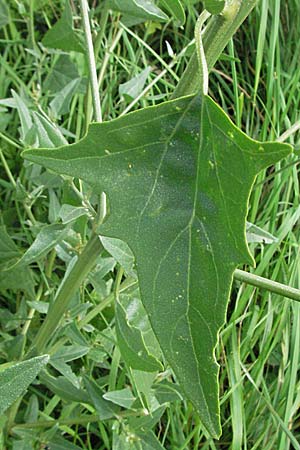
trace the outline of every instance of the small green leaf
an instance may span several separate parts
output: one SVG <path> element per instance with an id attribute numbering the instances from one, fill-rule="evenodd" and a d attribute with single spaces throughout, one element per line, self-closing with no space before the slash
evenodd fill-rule
<path id="1" fill-rule="evenodd" d="M 94 381 L 85 376 L 84 381 L 87 391 L 100 419 L 103 420 L 114 418 L 118 412 L 118 408 L 112 402 L 108 401 L 103 398 L 103 392 L 99 385 Z"/>
<path id="2" fill-rule="evenodd" d="M 114 10 L 126 14 L 126 16 L 131 16 L 135 18 L 146 20 L 150 20 L 165 21 L 169 19 L 166 14 L 156 6 L 153 0 L 109 0 L 109 7 Z"/>
<path id="3" fill-rule="evenodd" d="M 63 145 L 67 142 L 59 128 L 48 118 L 41 114 L 37 112 L 33 111 L 32 114 L 33 122 L 33 126 L 31 130 L 32 138 L 36 139 L 36 147 L 42 147 L 46 146 L 51 147 L 57 147 Z"/>
<path id="4" fill-rule="evenodd" d="M 58 117 L 65 114 L 69 112 L 70 108 L 71 101 L 80 84 L 81 80 L 80 77 L 72 80 L 58 92 L 56 94 L 52 101 L 51 100 L 50 105 L 51 110 L 55 117 Z"/>
<path id="5" fill-rule="evenodd" d="M 83 207 L 77 206 L 79 207 L 76 207 L 72 205 L 64 204 L 60 209 L 58 216 L 61 218 L 63 224 L 67 224 L 85 215 L 87 215 L 87 209 Z"/>
<path id="6" fill-rule="evenodd" d="M 34 422 L 38 420 L 39 410 L 39 405 L 38 398 L 36 394 L 32 394 L 29 399 L 29 401 L 25 412 L 24 417 L 25 422 Z"/>
<path id="7" fill-rule="evenodd" d="M 27 301 L 28 306 L 30 306 L 30 308 L 33 308 L 41 314 L 47 314 L 49 308 L 49 304 L 48 302 L 40 301 Z"/>
<path id="8" fill-rule="evenodd" d="M 104 247 L 117 262 L 119 263 L 126 273 L 136 278 L 136 276 L 133 270 L 133 267 L 135 259 L 130 249 L 126 243 L 118 239 L 113 238 L 101 237 L 100 239 Z"/>
<path id="9" fill-rule="evenodd" d="M 18 95 L 15 91 L 12 90 L 12 94 L 15 101 L 15 105 L 17 109 L 19 116 L 21 124 L 21 135 L 20 139 L 22 142 L 26 142 L 26 137 L 30 131 L 32 127 L 33 123 L 31 116 L 30 111 L 26 103 L 22 97 Z"/>
<path id="10" fill-rule="evenodd" d="M 173 383 L 167 382 L 168 381 L 164 381 L 157 384 L 153 387 L 153 392 L 160 404 L 169 403 L 182 400 L 182 395 L 179 386 Z"/>
<path id="11" fill-rule="evenodd" d="M 84 46 L 81 41 L 78 35 L 73 28 L 73 23 L 72 12 L 69 0 L 67 0 L 65 4 L 65 9 L 61 17 L 55 24 L 51 29 L 49 29 L 42 40 L 42 44 L 46 47 L 54 48 L 69 52 L 70 51 L 74 51 L 84 53 L 85 51 Z"/>
<path id="12" fill-rule="evenodd" d="M 39 378 L 43 384 L 50 389 L 53 393 L 57 395 L 61 398 L 67 401 L 89 403 L 89 397 L 87 393 L 81 389 L 76 387 L 68 380 L 64 376 L 54 377 L 45 370 L 39 375 Z"/>
<path id="13" fill-rule="evenodd" d="M 204 2 L 205 8 L 207 11 L 214 15 L 216 14 L 220 14 L 223 10 L 225 6 L 225 0 L 205 0 Z"/>
<path id="14" fill-rule="evenodd" d="M 30 298 L 35 298 L 35 294 L 34 287 L 36 283 L 35 282 L 33 271 L 28 267 L 23 267 L 21 268 L 11 269 L 8 271 L 6 270 L 0 271 L 0 289 L 3 291 L 7 289 L 11 289 L 14 293 L 19 290 L 27 292 Z"/>
<path id="15" fill-rule="evenodd" d="M 126 311 L 125 310 L 120 302 L 116 302 L 116 330 L 119 347 L 124 360 L 131 368 L 147 372 L 153 372 L 163 370 L 163 367 L 159 361 L 154 356 L 150 354 L 145 344 L 142 331 L 130 324 L 126 315 Z"/>
<path id="16" fill-rule="evenodd" d="M 26 390 L 49 360 L 49 355 L 43 355 L 14 365 L 6 369 L 2 370 L 0 365 L 0 414 L 7 410 Z"/>
<path id="17" fill-rule="evenodd" d="M 130 427 L 138 432 L 141 430 L 145 431 L 148 430 L 150 431 L 152 429 L 157 425 L 160 420 L 166 409 L 165 405 L 157 407 L 153 412 L 151 409 L 151 414 L 143 416 L 137 417 L 129 417 L 128 420 Z"/>
<path id="18" fill-rule="evenodd" d="M 81 358 L 87 354 L 90 350 L 90 347 L 86 346 L 78 345 L 67 345 L 62 347 L 56 352 L 51 357 L 51 361 L 57 361 L 59 360 L 64 362 L 68 362 Z"/>
<path id="19" fill-rule="evenodd" d="M 69 83 L 73 80 L 78 78 L 79 74 L 76 65 L 72 61 L 69 55 L 63 54 L 59 56 L 57 61 L 53 67 L 50 71 L 43 85 L 43 89 L 50 92 L 55 94 L 60 91 Z"/>
<path id="20" fill-rule="evenodd" d="M 82 447 L 79 447 L 68 440 L 60 436 L 56 436 L 50 440 L 48 444 L 49 450 L 82 450 Z"/>
<path id="21" fill-rule="evenodd" d="M 153 407 L 155 408 L 155 405 L 153 405 L 153 397 L 152 389 L 151 389 L 154 381 L 157 375 L 157 372 L 147 372 L 133 369 L 131 372 L 134 383 L 134 385 L 139 394 L 142 394 L 146 401 L 147 410 L 152 411 Z"/>
<path id="22" fill-rule="evenodd" d="M 79 381 L 77 377 L 74 373 L 69 365 L 64 362 L 60 360 L 56 360 L 50 359 L 50 360 L 49 364 L 54 368 L 68 380 L 75 388 L 80 389 L 80 385 Z"/>
<path id="23" fill-rule="evenodd" d="M 138 111 L 107 123 L 90 125 L 88 136 L 78 143 L 58 149 L 30 150 L 23 152 L 24 156 L 57 172 L 79 177 L 94 186 L 95 191 L 107 193 L 110 204 L 110 215 L 99 229 L 101 234 L 124 240 L 135 254 L 142 301 L 163 352 L 185 394 L 193 403 L 202 421 L 212 436 L 220 436 L 218 388 L 218 367 L 214 355 L 219 329 L 223 325 L 234 271 L 239 264 L 254 263 L 245 239 L 246 218 L 249 195 L 255 178 L 258 172 L 289 154 L 292 150 L 289 145 L 277 143 L 260 143 L 249 138 L 236 127 L 210 97 L 189 96 Z"/>
<path id="24" fill-rule="evenodd" d="M 130 409 L 136 399 L 129 388 L 124 388 L 124 389 L 113 391 L 108 392 L 103 395 L 103 398 L 117 405 L 121 406 L 125 408 Z"/>
<path id="25" fill-rule="evenodd" d="M 119 86 L 119 92 L 120 96 L 130 101 L 138 97 L 142 91 L 149 75 L 151 71 L 151 67 L 146 67 L 141 73 L 132 78 L 128 81 L 124 83 Z"/>
<path id="26" fill-rule="evenodd" d="M 113 445 L 112 450 L 135 450 L 132 443 L 124 433 L 118 434 L 114 432 L 113 437 Z"/>
<path id="27" fill-rule="evenodd" d="M 7 263 L 16 258 L 20 257 L 20 252 L 18 248 L 14 242 L 8 234 L 5 226 L 1 225 L 0 228 L 0 264 Z"/>
<path id="28" fill-rule="evenodd" d="M 184 9 L 180 0 L 160 0 L 160 2 L 168 11 L 175 19 L 177 23 L 181 26 L 185 24 L 186 18 Z"/>
<path id="29" fill-rule="evenodd" d="M 139 440 L 139 448 L 142 450 L 165 450 L 165 449 L 159 441 L 153 432 L 154 431 L 149 431 L 145 433 L 138 431 L 140 432 L 136 432 L 136 435 Z"/>
<path id="30" fill-rule="evenodd" d="M 63 225 L 57 224 L 45 225 L 38 234 L 36 238 L 33 243 L 25 253 L 13 266 L 9 267 L 9 270 L 23 267 L 28 265 L 44 256 L 59 242 L 65 238 L 68 234 L 68 229 Z"/>
<path id="31" fill-rule="evenodd" d="M 251 223 L 247 222 L 246 223 L 246 232 L 247 242 L 250 243 L 258 243 L 271 244 L 278 241 L 277 238 L 272 235 L 261 228 Z"/>

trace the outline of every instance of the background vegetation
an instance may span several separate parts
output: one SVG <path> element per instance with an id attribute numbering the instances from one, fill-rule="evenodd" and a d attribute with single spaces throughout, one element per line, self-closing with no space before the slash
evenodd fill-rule
<path id="1" fill-rule="evenodd" d="M 298 374 L 300 353 L 300 307 L 297 303 L 235 282 L 226 324 L 221 332 L 217 355 L 221 366 L 220 385 L 223 434 L 220 441 L 214 441 L 207 436 L 191 406 L 182 401 L 175 385 L 170 388 L 171 375 L 167 368 L 154 385 L 159 403 L 151 416 L 142 415 L 153 399 L 151 387 L 154 380 L 145 376 L 141 377 L 127 369 L 115 344 L 113 290 L 118 263 L 124 264 L 115 248 L 100 257 L 96 268 L 73 300 L 69 311 L 51 344 L 53 360 L 49 369 L 28 389 L 15 418 L 13 408 L 0 419 L 3 429 L 0 448 L 27 449 L 49 447 L 53 449 L 119 449 L 134 448 L 137 430 L 144 429 L 147 437 L 139 443 L 141 449 L 159 449 L 159 442 L 167 449 L 245 449 L 284 450 L 297 448 L 300 434 L 299 415 L 300 394 Z M 84 184 L 49 173 L 35 165 L 25 163 L 20 156 L 21 149 L 31 146 L 55 146 L 64 140 L 74 142 L 84 135 L 91 118 L 91 99 L 87 89 L 88 68 L 83 53 L 57 50 L 41 42 L 46 33 L 62 14 L 64 1 L 25 2 L 0 2 L 0 159 L 0 264 L 4 266 L 16 260 L 43 230 L 51 242 L 36 262 L 36 256 L 10 272 L 0 272 L 0 364 L 20 359 L 36 332 L 72 258 L 81 251 L 89 233 L 89 215 L 93 214 L 98 201 Z M 252 137 L 262 140 L 285 139 L 299 149 L 298 125 L 300 105 L 299 34 L 298 5 L 296 1 L 261 0 L 224 52 L 210 78 L 210 93 L 238 125 Z M 102 2 L 94 2 L 92 14 L 96 43 L 103 117 L 106 121 L 143 106 L 153 105 L 168 99 L 185 67 L 188 56 L 175 58 L 192 41 L 195 21 L 201 7 L 201 2 L 186 2 L 187 21 L 184 27 L 177 27 L 174 21 L 163 23 L 152 21 L 128 27 L 124 25 L 118 12 L 108 11 L 106 21 Z M 300 234 L 299 161 L 297 153 L 258 176 L 251 198 L 248 220 L 274 236 L 267 241 L 256 236 L 251 246 L 256 262 L 255 273 L 297 287 L 300 279 L 299 248 Z M 90 378 L 96 379 L 104 392 L 122 390 L 121 398 L 111 398 L 109 404 L 123 406 L 118 419 L 98 420 L 95 414 L 108 407 L 91 402 L 86 390 L 96 389 Z M 79 6 L 72 3 L 75 25 L 80 30 Z M 4 445 L 4 427 L 11 429 Z M 62 223 L 65 234 L 54 234 Z M 132 262 L 128 254 L 125 263 L 132 270 Z M 52 417 L 51 426 L 44 422 Z"/>

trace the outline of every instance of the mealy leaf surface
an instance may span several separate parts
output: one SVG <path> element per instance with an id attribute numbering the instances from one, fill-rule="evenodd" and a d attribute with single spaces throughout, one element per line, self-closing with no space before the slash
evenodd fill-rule
<path id="1" fill-rule="evenodd" d="M 159 343 L 185 394 L 193 403 L 204 425 L 213 436 L 220 436 L 218 389 L 218 367 L 214 354 L 219 329 L 223 324 L 234 270 L 241 263 L 253 263 L 245 238 L 245 223 L 249 196 L 256 173 L 286 156 L 291 151 L 288 145 L 276 143 L 260 143 L 249 138 L 234 125 L 210 97 L 189 96 L 138 111 L 112 121 L 101 124 L 92 124 L 86 137 L 76 144 L 55 149 L 26 150 L 24 156 L 57 172 L 81 178 L 94 186 L 99 192 L 106 191 L 110 204 L 110 215 L 99 230 L 103 235 L 124 240 L 131 248 L 136 258 L 142 300 Z"/>

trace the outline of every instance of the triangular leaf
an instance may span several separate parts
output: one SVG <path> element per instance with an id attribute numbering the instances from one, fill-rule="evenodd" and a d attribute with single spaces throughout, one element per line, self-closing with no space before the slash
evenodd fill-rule
<path id="1" fill-rule="evenodd" d="M 129 388 L 125 388 L 120 390 L 110 391 L 108 392 L 103 395 L 103 398 L 117 405 L 121 406 L 125 408 L 131 408 L 131 407 L 136 399 Z"/>
<path id="2" fill-rule="evenodd" d="M 73 28 L 73 23 L 72 12 L 69 0 L 67 0 L 66 3 L 65 9 L 61 17 L 55 24 L 45 35 L 42 41 L 43 45 L 47 47 L 60 49 L 66 51 L 75 51 L 84 53 L 84 48 L 79 37 L 76 33 Z"/>
<path id="3" fill-rule="evenodd" d="M 214 355 L 219 329 L 223 324 L 234 270 L 241 263 L 253 263 L 245 238 L 245 222 L 249 195 L 256 175 L 259 171 L 289 154 L 291 147 L 285 144 L 273 143 L 262 144 L 249 138 L 234 125 L 210 97 L 189 96 L 138 111 L 107 123 L 91 125 L 88 135 L 79 143 L 58 149 L 24 151 L 24 156 L 57 172 L 82 178 L 94 186 L 95 190 L 108 192 L 111 214 L 100 228 L 100 233 L 126 241 L 135 255 L 142 299 L 158 341 L 184 392 L 193 403 L 204 424 L 213 436 L 220 436 L 218 389 L 218 367 Z"/>

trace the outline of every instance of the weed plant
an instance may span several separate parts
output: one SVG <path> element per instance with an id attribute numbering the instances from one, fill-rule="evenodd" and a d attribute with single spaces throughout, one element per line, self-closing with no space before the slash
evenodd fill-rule
<path id="1" fill-rule="evenodd" d="M 82 351 L 63 365 L 53 364 L 49 375 L 32 384 L 23 398 L 14 417 L 14 408 L 0 418 L 0 424 L 8 421 L 11 433 L 5 443 L 3 430 L 1 448 L 18 449 L 44 448 L 49 444 L 51 449 L 125 449 L 130 439 L 130 425 L 147 426 L 156 435 L 161 445 L 170 450 L 222 449 L 241 450 L 278 450 L 299 449 L 300 430 L 299 421 L 300 388 L 298 375 L 300 352 L 300 304 L 235 281 L 228 311 L 227 322 L 221 331 L 217 355 L 220 366 L 221 414 L 223 433 L 219 442 L 210 438 L 189 403 L 180 400 L 172 392 L 169 403 L 152 418 L 135 418 L 131 408 L 125 408 L 118 421 L 96 419 L 95 407 L 86 402 L 82 388 L 82 377 L 97 379 L 109 392 L 131 386 L 134 397 L 144 406 L 147 402 L 147 386 L 152 384 L 151 376 L 140 379 L 125 365 L 115 344 L 113 288 L 117 272 L 118 258 L 107 253 L 99 257 L 97 266 L 74 296 L 67 315 L 52 341 L 52 354 L 71 345 Z M 65 273 L 67 263 L 82 250 L 90 231 L 89 217 L 97 207 L 98 199 L 84 183 L 59 176 L 23 161 L 20 154 L 24 147 L 55 145 L 55 135 L 72 143 L 83 137 L 91 120 L 92 102 L 87 86 L 88 70 L 83 54 L 50 49 L 40 44 L 45 33 L 61 15 L 64 1 L 50 0 L 39 2 L 8 1 L 6 8 L 9 19 L 0 30 L 0 209 L 0 264 L 8 241 L 12 259 L 27 249 L 44 226 L 68 220 L 68 214 L 79 214 L 64 239 L 59 241 L 40 259 L 18 271 L 18 276 L 0 273 L 0 364 L 18 360 L 32 340 Z M 246 268 L 260 275 L 299 288 L 300 274 L 299 244 L 300 238 L 299 169 L 299 149 L 300 73 L 299 4 L 295 1 L 261 0 L 225 50 L 210 76 L 210 94 L 249 136 L 262 140 L 284 139 L 295 146 L 296 153 L 258 176 L 251 196 L 248 220 L 276 237 L 271 243 L 257 242 L 250 244 L 257 268 Z M 174 59 L 192 41 L 195 22 L 201 5 L 198 1 L 187 7 L 187 21 L 185 27 L 176 27 L 172 21 L 164 24 L 151 21 L 130 27 L 122 24 L 120 14 L 109 11 L 105 29 L 101 2 L 94 2 L 92 21 L 95 32 L 100 29 L 96 45 L 103 118 L 109 120 L 141 107 L 157 104 L 169 98 L 182 74 L 192 50 L 188 49 L 187 56 Z M 36 121 L 35 135 L 27 133 L 30 121 Z M 46 115 L 56 128 L 45 130 Z M 75 26 L 80 27 L 79 10 L 75 7 Z M 122 430 L 127 442 L 117 437 Z M 156 449 L 147 442 L 143 449 Z"/>

